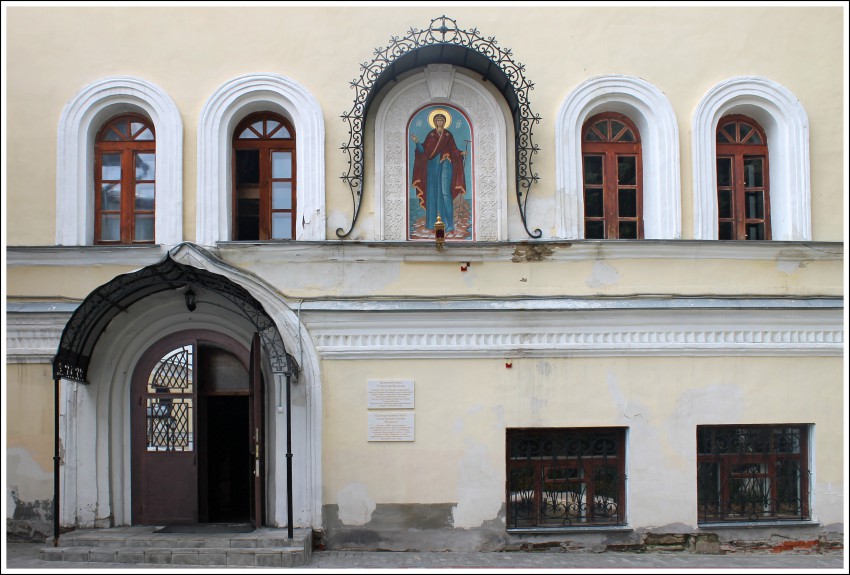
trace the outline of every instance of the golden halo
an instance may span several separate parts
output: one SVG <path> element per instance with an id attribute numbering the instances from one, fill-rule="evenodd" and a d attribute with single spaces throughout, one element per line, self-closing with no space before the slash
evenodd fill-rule
<path id="1" fill-rule="evenodd" d="M 445 127 L 447 128 L 451 126 L 452 117 L 450 113 L 446 109 L 438 108 L 429 113 L 428 120 L 429 125 L 433 128 L 436 128 L 434 121 L 434 117 L 439 114 L 445 115 L 446 119 Z"/>

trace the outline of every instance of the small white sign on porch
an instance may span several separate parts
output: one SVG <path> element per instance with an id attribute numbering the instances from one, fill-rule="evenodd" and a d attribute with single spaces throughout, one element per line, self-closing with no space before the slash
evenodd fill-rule
<path id="1" fill-rule="evenodd" d="M 384 412 L 368 413 L 368 441 L 398 441 L 396 442 L 414 441 L 415 430 L 414 427 L 414 414 L 411 410 L 410 412 Z"/>
<path id="2" fill-rule="evenodd" d="M 414 380 L 368 380 L 368 409 L 414 409 Z"/>

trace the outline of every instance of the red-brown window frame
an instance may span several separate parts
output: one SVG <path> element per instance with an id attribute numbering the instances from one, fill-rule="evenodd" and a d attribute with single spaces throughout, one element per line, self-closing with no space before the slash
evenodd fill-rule
<path id="1" fill-rule="evenodd" d="M 581 526 L 596 525 L 624 525 L 626 521 L 626 488 L 625 484 L 626 438 L 626 428 L 620 427 L 602 428 L 514 428 L 506 430 L 506 495 L 508 528 L 532 527 L 541 529 L 571 525 Z M 543 493 L 557 484 L 584 486 L 585 502 L 597 502 L 595 470 L 616 467 L 615 481 L 617 506 L 613 516 L 598 513 L 595 505 L 589 505 L 583 512 L 584 521 L 573 522 L 565 517 L 546 516 L 542 506 Z M 595 454 L 567 455 L 561 451 L 546 455 L 539 453 L 533 456 L 522 457 L 512 452 L 512 441 L 525 435 L 543 439 L 553 445 L 584 441 L 593 438 L 597 441 L 614 439 L 617 453 L 603 455 Z M 522 505 L 522 501 L 513 499 L 511 488 L 513 470 L 532 470 L 531 478 L 534 494 L 524 502 L 530 505 L 531 511 L 519 520 L 513 505 Z M 583 470 L 584 476 L 575 478 L 553 478 L 546 473 L 550 470 Z"/>
<path id="2" fill-rule="evenodd" d="M 760 425 L 713 425 L 697 426 L 697 444 L 698 515 L 698 523 L 716 522 L 791 520 L 810 520 L 809 493 L 810 488 L 809 436 L 808 425 L 794 424 L 762 424 Z M 765 466 L 766 471 L 759 473 L 758 477 L 767 478 L 770 489 L 771 500 L 775 500 L 776 493 L 779 483 L 776 479 L 777 462 L 791 462 L 799 465 L 800 474 L 799 483 L 800 500 L 799 515 L 779 514 L 775 508 L 761 517 L 755 517 L 730 514 L 729 509 L 732 503 L 730 484 L 731 479 L 756 477 L 756 473 L 734 473 L 733 468 L 737 465 L 757 464 Z M 741 433 L 773 431 L 785 429 L 797 430 L 799 439 L 799 453 L 770 451 L 766 453 L 738 453 L 731 451 L 720 453 L 704 453 L 699 450 L 700 434 L 712 435 L 732 432 Z M 700 466 L 717 464 L 719 487 L 719 504 L 718 509 L 702 507 L 700 488 L 701 483 Z"/>
<path id="3" fill-rule="evenodd" d="M 156 206 L 156 194 L 154 198 L 154 210 L 135 210 L 135 195 L 136 173 L 134 157 L 137 153 L 156 153 L 156 133 L 153 123 L 147 118 L 139 114 L 123 114 L 108 119 L 98 132 L 95 139 L 94 177 L 95 185 L 95 220 L 94 227 L 96 244 L 107 245 L 134 244 L 154 244 L 156 236 L 155 216 Z M 110 212 L 102 209 L 102 155 L 121 153 L 120 240 L 102 240 L 102 214 Z M 136 122 L 144 124 L 144 128 L 131 135 L 131 139 L 148 128 L 154 136 L 154 140 L 124 140 L 110 141 L 104 140 L 104 134 L 122 119 L 127 119 L 129 123 Z M 147 213 L 154 215 L 154 240 L 135 240 L 135 215 Z"/>
<path id="4" fill-rule="evenodd" d="M 716 160 L 731 158 L 731 186 L 721 186 L 717 182 L 718 222 L 718 239 L 720 239 L 720 224 L 731 223 L 732 233 L 731 240 L 748 240 L 747 225 L 763 223 L 764 227 L 764 240 L 771 240 L 769 177 L 769 150 L 766 134 L 760 124 L 751 118 L 743 115 L 734 114 L 721 117 L 716 129 L 716 135 L 728 124 L 735 123 L 736 143 L 718 142 L 715 134 L 716 150 Z M 744 160 L 758 158 L 763 159 L 763 187 L 745 187 L 744 176 Z M 763 218 L 746 218 L 746 195 L 748 191 L 761 191 L 763 195 Z M 731 207 L 731 217 L 723 218 L 720 213 L 720 192 L 730 190 L 732 198 Z M 754 129 L 741 142 L 740 124 L 748 125 Z M 755 133 L 761 137 L 762 144 L 748 143 Z"/>
<path id="5" fill-rule="evenodd" d="M 238 237 L 239 222 L 236 150 L 259 150 L 259 187 L 260 191 L 259 206 L 259 240 L 272 240 L 272 211 L 291 212 L 291 238 L 295 240 L 297 204 L 296 176 L 297 172 L 296 159 L 296 133 L 293 125 L 284 116 L 270 112 L 257 112 L 246 117 L 237 126 L 233 134 L 232 175 L 232 227 L 234 240 L 243 239 Z M 272 210 L 272 152 L 287 151 L 292 153 L 292 165 L 291 178 L 285 179 L 291 182 L 291 208 L 287 210 Z M 239 139 L 245 129 L 260 120 L 272 120 L 280 122 L 281 126 L 277 128 L 271 133 L 260 135 L 255 139 Z M 281 127 L 287 129 L 291 137 L 287 139 L 271 138 L 272 133 L 279 131 Z M 288 241 L 281 239 L 275 241 Z"/>
<path id="6" fill-rule="evenodd" d="M 637 239 L 644 238 L 642 179 L 642 150 L 640 134 L 635 124 L 624 114 L 613 112 L 606 112 L 593 116 L 584 123 L 581 134 L 582 162 L 583 202 L 584 210 L 582 215 L 585 225 L 585 237 L 587 237 L 587 222 L 602 221 L 604 225 L 604 239 L 616 239 L 620 238 L 619 227 L 620 222 L 634 222 L 637 229 Z M 601 187 L 603 191 L 603 217 L 587 217 L 587 192 L 589 187 L 586 181 L 585 161 L 588 156 L 602 156 L 603 170 L 603 181 Z M 620 185 L 618 179 L 618 161 L 619 157 L 635 157 L 635 185 Z M 620 190 L 634 189 L 636 197 L 636 216 L 619 216 L 618 190 Z M 608 141 L 587 141 L 588 133 L 601 121 L 608 121 L 608 135 L 596 134 Z M 611 134 L 611 121 L 619 122 L 625 126 L 615 134 Z M 617 141 L 628 130 L 632 131 L 634 142 Z M 592 185 L 591 188 L 598 189 L 599 185 Z"/>

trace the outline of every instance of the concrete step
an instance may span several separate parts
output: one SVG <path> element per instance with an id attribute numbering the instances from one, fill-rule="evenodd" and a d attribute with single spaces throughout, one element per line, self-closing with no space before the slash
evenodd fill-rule
<path id="1" fill-rule="evenodd" d="M 288 539 L 286 529 L 261 528 L 249 533 L 155 533 L 156 527 L 136 526 L 104 529 L 80 529 L 61 535 L 58 547 L 41 548 L 40 558 L 47 561 L 93 562 L 134 564 L 215 565 L 267 567 L 296 567 L 308 564 L 312 551 L 312 531 L 308 529 L 294 529 L 293 539 Z"/>
<path id="2" fill-rule="evenodd" d="M 72 546 L 74 547 L 54 547 L 41 549 L 40 558 L 46 561 L 113 563 L 144 565 L 158 564 L 213 566 L 279 567 L 297 567 L 305 565 L 309 562 L 309 556 L 302 547 L 225 548 L 221 547 L 181 548 L 97 546 L 93 547 Z"/>

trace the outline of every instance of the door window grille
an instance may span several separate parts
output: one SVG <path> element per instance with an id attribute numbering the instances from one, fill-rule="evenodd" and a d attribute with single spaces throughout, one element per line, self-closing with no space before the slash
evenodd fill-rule
<path id="1" fill-rule="evenodd" d="M 145 400 L 146 410 L 147 451 L 193 451 L 193 431 L 194 427 L 193 410 L 193 346 L 187 345 L 173 350 L 164 355 L 151 371 L 146 388 Z"/>

